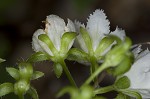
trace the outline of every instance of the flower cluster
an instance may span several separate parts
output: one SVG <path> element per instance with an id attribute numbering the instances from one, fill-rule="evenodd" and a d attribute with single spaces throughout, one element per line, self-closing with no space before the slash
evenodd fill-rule
<path id="1" fill-rule="evenodd" d="M 56 15 L 51 15 L 47 16 L 45 23 L 45 29 L 39 29 L 33 34 L 32 43 L 32 47 L 35 53 L 28 58 L 26 62 L 19 63 L 19 69 L 11 68 L 12 67 L 6 68 L 7 72 L 17 81 L 14 83 L 4 83 L 0 85 L 0 97 L 12 92 L 17 95 L 18 95 L 20 99 L 24 99 L 25 93 L 30 94 L 33 99 L 39 99 L 36 91 L 30 84 L 31 80 L 33 80 L 43 76 L 44 74 L 41 72 L 33 70 L 32 64 L 39 61 L 50 60 L 54 62 L 53 66 L 54 72 L 58 79 L 62 74 L 64 70 L 72 86 L 68 86 L 61 90 L 57 95 L 59 97 L 66 93 L 70 93 L 71 99 L 105 99 L 101 94 L 112 91 L 116 91 L 118 94 L 115 99 L 138 98 L 136 99 L 150 98 L 150 66 L 149 62 L 150 56 L 150 52 L 148 49 L 143 51 L 142 52 L 141 45 L 134 45 L 132 51 L 132 43 L 130 39 L 126 36 L 125 31 L 117 27 L 116 27 L 115 31 L 110 32 L 110 23 L 105 14 L 103 10 L 96 9 L 89 17 L 86 25 L 78 21 L 72 22 L 69 18 L 67 25 L 63 19 Z M 84 83 L 79 87 L 77 86 L 67 66 L 66 65 L 65 60 L 76 61 L 85 65 L 90 65 L 86 67 L 90 67 L 90 75 Z M 113 84 L 108 86 L 102 87 L 100 85 L 100 81 L 104 79 L 101 75 L 105 69 L 105 73 L 111 74 L 115 78 L 116 78 Z M 0 63 L 6 61 L 0 58 Z M 101 80 L 98 78 L 101 77 Z"/>
<path id="2" fill-rule="evenodd" d="M 93 80 L 97 86 L 95 78 L 98 76 L 101 71 L 106 69 L 110 73 L 114 75 L 114 76 L 118 78 L 113 85 L 116 89 L 112 88 L 112 90 L 118 91 L 119 95 L 117 97 L 122 96 L 122 93 L 130 96 L 137 97 L 141 97 L 140 94 L 144 97 L 149 98 L 149 85 L 148 78 L 150 78 L 149 73 L 148 59 L 150 59 L 148 50 L 140 53 L 139 47 L 133 50 L 134 56 L 130 50 L 131 46 L 131 40 L 126 36 L 125 31 L 116 27 L 116 31 L 110 32 L 110 23 L 105 14 L 102 10 L 97 9 L 91 14 L 87 20 L 86 26 L 78 21 L 72 22 L 69 18 L 66 26 L 64 20 L 59 17 L 55 15 L 51 15 L 47 16 L 46 21 L 45 29 L 40 29 L 35 32 L 33 36 L 33 43 L 32 41 L 33 48 L 36 53 L 29 58 L 29 61 L 52 60 L 54 63 L 54 71 L 57 77 L 61 76 L 63 69 L 64 69 L 67 75 L 71 73 L 69 73 L 67 67 L 63 64 L 65 59 L 76 61 L 83 64 L 90 65 L 91 71 L 91 75 L 83 85 L 83 86 L 88 85 Z M 122 83 L 128 82 L 127 87 L 123 87 Z M 68 77 L 74 86 L 74 82 L 69 75 Z M 104 92 L 96 91 L 95 90 L 96 94 Z M 134 65 L 132 65 L 134 57 L 135 59 Z M 37 56 L 41 56 L 41 58 L 37 58 Z M 77 89 L 75 88 L 69 88 L 72 89 Z M 74 48 L 70 47 L 74 46 Z M 138 92 L 141 94 L 136 93 Z M 121 80 L 118 80 L 120 78 Z"/>

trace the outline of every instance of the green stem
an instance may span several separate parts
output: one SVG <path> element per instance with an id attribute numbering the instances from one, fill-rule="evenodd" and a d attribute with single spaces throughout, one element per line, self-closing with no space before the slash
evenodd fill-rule
<path id="1" fill-rule="evenodd" d="M 92 67 L 91 65 L 92 70 L 91 75 L 97 70 L 98 66 L 98 64 L 95 57 L 91 57 L 91 60 L 90 60 Z M 97 87 L 99 82 L 98 81 L 98 76 L 96 76 L 96 78 L 94 80 L 94 87 L 96 88 Z"/>
<path id="2" fill-rule="evenodd" d="M 113 85 L 110 86 L 102 87 L 98 89 L 97 88 L 94 92 L 94 95 L 101 94 L 111 91 L 115 90 L 114 89 Z"/>
<path id="3" fill-rule="evenodd" d="M 18 95 L 19 99 L 24 99 L 24 95 L 23 94 L 19 94 L 21 95 Z"/>
<path id="4" fill-rule="evenodd" d="M 75 82 L 68 69 L 63 59 L 61 62 L 60 62 L 63 67 L 64 71 L 65 71 L 66 75 L 68 78 L 71 84 L 75 87 L 77 87 L 76 83 Z"/>
<path id="5" fill-rule="evenodd" d="M 82 86 L 88 85 L 96 76 L 99 76 L 97 75 L 103 71 L 103 70 L 107 68 L 107 66 L 104 62 L 101 66 L 99 66 L 97 70 L 88 78 Z"/>

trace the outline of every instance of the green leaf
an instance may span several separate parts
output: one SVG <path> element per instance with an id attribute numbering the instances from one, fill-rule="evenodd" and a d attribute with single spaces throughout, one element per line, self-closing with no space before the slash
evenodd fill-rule
<path id="1" fill-rule="evenodd" d="M 82 37 L 83 38 L 86 45 L 88 49 L 88 51 L 93 51 L 92 42 L 92 41 L 90 37 L 90 36 L 85 28 L 81 27 L 80 26 L 80 30 Z"/>
<path id="2" fill-rule="evenodd" d="M 71 48 L 73 49 L 70 49 L 68 53 L 69 53 L 67 59 L 69 60 L 81 62 L 82 61 L 89 61 L 87 59 L 88 55 L 83 51 L 79 49 L 75 48 Z"/>
<path id="3" fill-rule="evenodd" d="M 35 53 L 29 57 L 30 58 L 26 61 L 29 62 L 37 62 L 46 60 L 50 60 L 50 56 L 45 53 L 41 52 L 37 52 Z"/>
<path id="4" fill-rule="evenodd" d="M 65 54 L 63 55 L 61 56 L 65 56 L 69 49 L 72 45 L 75 38 L 77 34 L 74 32 L 67 32 L 65 33 L 64 33 L 61 39 L 61 43 L 60 54 Z M 70 46 L 70 44 L 71 44 L 71 45 Z"/>
<path id="5" fill-rule="evenodd" d="M 45 73 L 38 71 L 34 71 L 32 76 L 31 80 L 34 80 L 39 78 L 45 75 L 43 74 Z"/>
<path id="6" fill-rule="evenodd" d="M 130 99 L 130 97 L 122 93 L 119 93 L 115 99 Z"/>
<path id="7" fill-rule="evenodd" d="M 98 47 L 95 52 L 95 55 L 97 55 L 97 57 L 102 55 L 105 50 L 110 47 L 110 46 L 114 41 L 115 40 L 109 37 L 104 37 L 106 38 L 103 38 L 100 42 Z"/>
<path id="8" fill-rule="evenodd" d="M 53 68 L 54 66 L 54 73 L 55 73 L 57 78 L 60 78 L 61 74 L 62 76 L 63 69 L 61 65 L 62 64 L 56 63 L 55 62 Z"/>
<path id="9" fill-rule="evenodd" d="M 122 77 L 117 80 L 116 81 L 114 85 L 115 85 L 115 88 L 120 89 L 125 89 L 130 87 L 130 81 L 127 76 L 124 76 Z"/>
<path id="10" fill-rule="evenodd" d="M 39 35 L 38 39 L 45 43 L 47 45 L 54 55 L 54 56 L 58 54 L 58 52 L 54 45 L 53 44 L 53 43 L 49 37 L 47 36 L 49 35 L 44 34 L 40 34 L 42 35 Z"/>
<path id="11" fill-rule="evenodd" d="M 124 89 L 122 90 L 118 90 L 120 91 L 124 94 L 129 95 L 127 96 L 133 97 L 137 99 L 142 99 L 142 96 L 136 91 L 128 89 Z"/>
<path id="12" fill-rule="evenodd" d="M 20 76 L 19 71 L 17 69 L 9 67 L 7 67 L 6 70 L 15 80 L 19 80 Z"/>
<path id="13" fill-rule="evenodd" d="M 39 99 L 38 94 L 36 90 L 36 89 L 33 88 L 33 87 L 29 87 L 31 88 L 26 92 L 30 95 L 32 95 L 30 96 L 34 99 Z"/>
<path id="14" fill-rule="evenodd" d="M 0 59 L 0 63 L 4 62 L 5 60 L 1 58 Z"/>
<path id="15" fill-rule="evenodd" d="M 13 84 L 11 83 L 4 83 L 0 85 L 0 97 L 1 97 L 14 91 Z"/>

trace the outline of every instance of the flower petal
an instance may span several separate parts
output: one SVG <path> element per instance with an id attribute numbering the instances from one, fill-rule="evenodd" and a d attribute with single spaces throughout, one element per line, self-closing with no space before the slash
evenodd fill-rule
<path id="1" fill-rule="evenodd" d="M 76 32 L 74 23 L 69 19 L 68 20 L 67 27 L 65 28 L 65 32 Z"/>
<path id="2" fill-rule="evenodd" d="M 74 45 L 76 48 L 79 48 L 85 51 L 86 52 L 88 52 L 88 50 L 84 41 L 81 34 L 80 33 L 80 27 L 84 27 L 83 28 L 85 27 L 83 23 L 82 25 L 79 21 L 75 21 L 75 26 L 76 30 L 79 35 L 77 36 L 75 40 Z"/>
<path id="3" fill-rule="evenodd" d="M 39 51 L 48 53 L 49 55 L 53 56 L 52 52 L 51 51 L 46 44 L 38 39 L 38 36 L 42 34 L 45 34 L 44 30 L 40 29 L 39 29 L 33 34 L 32 43 L 32 47 L 35 52 L 39 52 Z"/>
<path id="4" fill-rule="evenodd" d="M 116 30 L 110 33 L 110 34 L 114 35 L 118 37 L 119 37 L 123 42 L 126 36 L 125 31 L 117 27 L 116 26 Z"/>
<path id="5" fill-rule="evenodd" d="M 90 15 L 87 23 L 87 27 L 86 27 L 88 32 L 89 32 L 90 35 L 92 40 L 93 40 L 93 49 L 95 50 L 97 47 L 100 41 L 104 36 L 104 34 L 108 34 L 110 30 L 109 31 L 109 26 L 110 22 L 106 19 L 106 16 L 104 12 L 103 11 L 103 10 L 96 9 L 94 13 Z"/>
<path id="6" fill-rule="evenodd" d="M 133 52 L 135 58 L 137 58 L 139 54 L 142 50 L 141 47 L 143 45 L 136 45 L 138 44 L 132 46 L 133 48 L 132 52 Z"/>
<path id="7" fill-rule="evenodd" d="M 131 84 L 130 88 L 133 89 L 138 90 L 141 94 L 143 98 L 150 98 L 150 61 L 149 63 L 150 57 L 150 53 L 147 54 L 141 58 L 136 61 L 132 66 L 131 69 L 124 75 L 128 76 L 129 80 L 130 78 Z"/>
<path id="8" fill-rule="evenodd" d="M 55 47 L 59 52 L 60 49 L 60 44 L 61 44 L 60 40 L 62 36 L 65 32 L 65 23 L 63 19 L 58 16 L 54 15 L 49 15 L 48 17 L 47 15 L 46 23 L 47 21 L 45 31 L 46 32 L 53 43 Z"/>

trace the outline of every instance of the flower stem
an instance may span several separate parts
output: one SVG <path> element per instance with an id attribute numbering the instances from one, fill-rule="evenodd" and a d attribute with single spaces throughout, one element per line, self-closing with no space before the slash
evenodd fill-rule
<path id="1" fill-rule="evenodd" d="M 98 64 L 95 57 L 91 57 L 90 63 L 91 61 L 91 66 L 92 70 L 91 75 L 97 70 L 98 66 Z M 95 88 L 98 87 L 98 82 L 99 84 L 98 80 L 98 76 L 96 76 L 96 78 L 94 80 L 94 86 Z"/>
<path id="2" fill-rule="evenodd" d="M 19 94 L 21 95 L 18 95 L 19 99 L 24 99 L 24 95 L 23 94 Z"/>
<path id="3" fill-rule="evenodd" d="M 94 95 L 101 94 L 111 91 L 115 90 L 114 89 L 113 85 L 109 85 L 111 86 L 102 87 L 98 89 L 97 88 L 94 92 Z"/>
<path id="4" fill-rule="evenodd" d="M 102 65 L 98 67 L 96 71 L 88 78 L 82 86 L 88 85 L 96 76 L 99 76 L 97 75 L 103 71 L 103 70 L 107 68 L 107 66 L 104 62 Z"/>
<path id="5" fill-rule="evenodd" d="M 60 62 L 66 74 L 66 75 L 68 78 L 71 84 L 75 87 L 77 87 L 76 83 L 75 82 L 68 69 L 65 62 L 64 61 L 63 59 L 61 62 Z"/>

